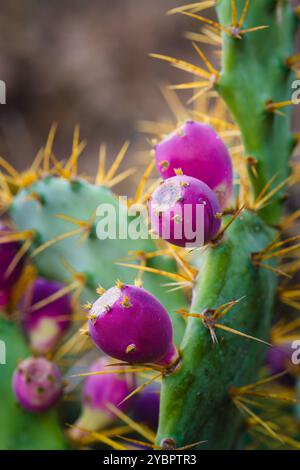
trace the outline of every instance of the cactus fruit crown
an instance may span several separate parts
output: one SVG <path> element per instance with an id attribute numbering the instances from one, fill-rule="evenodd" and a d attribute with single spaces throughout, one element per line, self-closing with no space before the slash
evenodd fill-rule
<path id="1" fill-rule="evenodd" d="M 83 411 L 68 434 L 72 442 L 81 442 L 87 437 L 119 450 L 128 448 L 128 442 L 160 449 L 187 448 L 231 449 L 242 446 L 245 433 L 244 421 L 251 426 L 247 434 L 271 443 L 299 448 L 294 432 L 296 416 L 282 407 L 293 402 L 283 389 L 278 395 L 280 421 L 271 422 L 264 402 L 275 398 L 267 387 L 275 377 L 258 378 L 271 336 L 272 345 L 286 344 L 297 326 L 293 321 L 271 327 L 277 300 L 298 310 L 298 287 L 278 280 L 292 277 L 299 267 L 297 235 L 286 239 L 284 229 L 290 229 L 299 214 L 282 218 L 282 199 L 288 183 L 299 182 L 297 163 L 289 177 L 289 160 L 295 141 L 291 133 L 291 90 L 297 56 L 293 56 L 293 42 L 296 30 L 296 16 L 288 2 L 235 0 L 218 0 L 216 7 L 219 22 L 198 15 L 210 2 L 190 4 L 173 9 L 171 13 L 182 14 L 205 25 L 202 34 L 188 36 L 222 48 L 221 71 L 217 71 L 195 42 L 193 47 L 205 64 L 205 68 L 161 54 L 151 54 L 197 77 L 197 81 L 173 85 L 172 89 L 192 89 L 195 109 L 186 109 L 170 88 L 164 93 L 176 117 L 178 128 L 168 123 L 151 123 L 143 128 L 157 135 L 153 156 L 128 207 L 138 203 L 148 206 L 152 228 L 162 239 L 131 238 L 98 240 L 96 210 L 100 203 L 111 205 L 117 212 L 117 232 L 130 221 L 125 205 L 118 202 L 111 188 L 134 172 L 132 168 L 116 174 L 128 148 L 127 141 L 110 168 L 105 170 L 105 148 L 101 146 L 100 161 L 94 184 L 78 174 L 78 159 L 85 145 L 79 138 L 79 127 L 75 129 L 71 156 L 66 163 L 56 161 L 52 148 L 56 129 L 52 126 L 41 160 L 39 155 L 28 171 L 18 174 L 8 163 L 1 160 L 1 207 L 6 211 L 17 229 L 0 228 L 0 302 L 6 309 L 0 319 L 0 336 L 14 345 L 9 364 L 30 354 L 12 314 L 14 309 L 24 310 L 23 324 L 32 347 L 38 349 L 30 336 L 37 320 L 55 321 L 51 307 L 73 294 L 72 308 L 77 311 L 84 302 L 88 310 L 88 328 L 82 323 L 86 337 L 73 325 L 70 335 L 59 345 L 62 335 L 51 337 L 51 346 L 39 345 L 41 354 L 51 351 L 55 361 L 70 360 L 77 364 L 77 355 L 95 345 L 113 359 L 97 359 L 83 376 Z M 0 420 L 6 433 L 0 430 L 0 447 L 37 448 L 64 448 L 68 446 L 61 432 L 55 406 L 62 394 L 62 376 L 54 363 L 42 357 L 27 357 L 13 371 L 11 365 L 0 378 L 0 388 L 7 397 L 7 407 L 0 407 Z M 161 381 L 158 427 L 156 437 L 130 405 L 155 381 Z M 205 247 L 201 250 L 198 241 L 188 250 L 190 239 L 183 230 L 186 224 L 196 233 L 199 228 L 196 212 L 198 203 L 203 206 L 202 230 Z M 24 299 L 36 281 L 36 273 L 46 285 L 48 294 L 24 307 Z M 154 165 L 164 180 L 154 186 L 148 182 Z M 112 428 L 106 432 L 102 428 L 112 426 L 115 417 L 124 422 L 128 431 Z M 212 89 L 223 98 L 217 104 L 205 97 L 204 92 Z M 29 426 L 26 443 L 18 438 L 18 426 Z M 282 421 L 291 423 L 286 432 L 281 432 Z M 132 429 L 149 442 L 138 441 Z M 52 281 L 68 284 L 49 288 Z M 184 206 L 191 205 L 191 214 L 185 214 Z M 122 440 L 120 432 L 129 433 L 130 437 Z M 180 229 L 183 234 L 179 240 L 174 233 Z M 236 178 L 233 182 L 232 160 Z M 16 399 L 22 407 L 15 407 Z"/>
<path id="2" fill-rule="evenodd" d="M 36 358 L 27 358 L 19 364 L 13 376 L 13 388 L 17 399 L 21 406 L 32 412 L 41 412 L 47 410 L 57 403 L 62 394 L 62 378 L 58 366 L 42 357 L 38 357 Z"/>

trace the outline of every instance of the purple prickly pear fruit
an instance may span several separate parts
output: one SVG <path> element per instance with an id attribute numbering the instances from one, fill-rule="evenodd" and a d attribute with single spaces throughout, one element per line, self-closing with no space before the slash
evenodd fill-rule
<path id="1" fill-rule="evenodd" d="M 8 270 L 11 264 L 21 247 L 20 243 L 16 241 L 13 242 L 3 243 L 0 244 L 0 305 L 3 307 L 7 305 L 9 301 L 10 292 L 13 286 L 17 281 L 20 277 L 23 265 L 23 260 L 21 259 L 10 273 Z M 12 229 L 11 229 L 0 222 L 0 234 L 3 236 L 12 234 Z"/>
<path id="2" fill-rule="evenodd" d="M 70 295 L 66 294 L 51 301 L 51 296 L 54 296 L 65 287 L 61 283 L 38 278 L 27 288 L 20 302 L 20 305 L 23 327 L 29 339 L 30 345 L 33 351 L 38 354 L 46 354 L 54 348 L 67 331 L 71 323 L 72 311 L 72 300 Z"/>
<path id="3" fill-rule="evenodd" d="M 17 400 L 22 407 L 28 411 L 33 412 L 42 412 L 48 410 L 56 404 L 62 395 L 63 387 L 63 383 L 61 374 L 57 366 L 53 363 L 41 357 L 31 357 L 22 361 L 17 367 L 13 375 L 12 386 Z"/>
<path id="4" fill-rule="evenodd" d="M 214 192 L 203 182 L 193 177 L 182 175 L 178 175 L 164 181 L 152 194 L 149 204 L 151 227 L 155 233 L 165 240 L 175 245 L 183 247 L 198 247 L 208 242 L 214 238 L 219 230 L 221 225 L 221 210 Z"/>
<path id="5" fill-rule="evenodd" d="M 151 429 L 156 430 L 158 426 L 159 415 L 160 395 L 160 386 L 149 385 L 142 391 L 137 395 L 134 406 L 134 419 L 150 427 Z"/>
<path id="6" fill-rule="evenodd" d="M 233 192 L 233 174 L 231 158 L 225 145 L 213 128 L 208 125 L 190 120 L 184 123 L 179 129 L 169 135 L 156 146 L 155 151 L 155 155 L 156 165 L 163 179 L 172 178 L 176 169 L 182 169 L 183 173 L 188 176 L 192 176 L 206 183 L 216 194 L 222 209 L 228 206 L 232 198 Z"/>
<path id="7" fill-rule="evenodd" d="M 111 288 L 102 295 L 92 306 L 89 317 L 89 334 L 97 347 L 101 349 L 108 355 L 120 360 L 132 363 L 158 363 L 168 365 L 176 359 L 177 352 L 172 340 L 173 334 L 172 323 L 166 310 L 155 297 L 140 287 L 118 283 L 117 286 Z"/>
<path id="8" fill-rule="evenodd" d="M 107 367 L 110 361 L 106 358 L 102 357 L 93 362 L 89 370 L 91 373 L 105 372 L 105 374 L 92 375 L 85 378 L 82 394 L 82 401 L 83 409 L 81 415 L 68 433 L 70 439 L 78 442 L 83 440 L 89 434 L 83 431 L 99 431 L 113 423 L 116 419 L 116 415 L 109 410 L 108 403 L 113 405 L 122 411 L 126 411 L 132 402 L 131 398 L 123 403 L 120 403 L 135 389 L 135 382 L 133 373 L 115 373 L 113 368 Z M 122 367 L 117 368 L 122 370 Z"/>
<path id="9" fill-rule="evenodd" d="M 288 342 L 279 346 L 274 346 L 268 349 L 266 357 L 266 363 L 270 370 L 272 375 L 279 374 L 287 370 L 291 370 L 293 365 L 291 359 L 293 352 L 293 350 Z M 296 380 L 292 373 L 287 373 L 277 380 L 284 385 L 294 385 Z"/>

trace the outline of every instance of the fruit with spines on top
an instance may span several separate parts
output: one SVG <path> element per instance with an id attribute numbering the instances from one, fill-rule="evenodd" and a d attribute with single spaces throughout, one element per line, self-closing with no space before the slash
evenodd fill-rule
<path id="1" fill-rule="evenodd" d="M 164 180 L 173 177 L 177 169 L 181 169 L 185 175 L 194 177 L 206 183 L 216 194 L 222 209 L 226 208 L 230 204 L 233 194 L 233 172 L 231 159 L 228 150 L 221 138 L 211 126 L 191 120 L 188 120 L 179 128 L 164 138 L 155 148 L 155 158 L 157 169 Z"/>
<path id="2" fill-rule="evenodd" d="M 29 339 L 30 346 L 33 351 L 38 354 L 45 354 L 53 350 L 58 343 L 66 333 L 71 324 L 73 309 L 71 295 L 67 293 L 60 295 L 65 286 L 59 282 L 47 280 L 42 278 L 37 278 L 28 286 L 21 299 L 20 306 L 22 325 L 25 332 Z"/>
<path id="3" fill-rule="evenodd" d="M 77 442 L 83 441 L 88 435 L 87 431 L 91 432 L 95 431 L 99 431 L 110 425 L 116 420 L 116 416 L 109 408 L 108 404 L 112 405 L 124 412 L 129 408 L 132 402 L 130 398 L 122 403 L 134 390 L 135 384 L 134 374 L 130 373 L 122 373 L 114 372 L 114 368 L 108 366 L 111 362 L 108 358 L 102 357 L 93 362 L 89 369 L 89 373 L 95 374 L 87 376 L 84 381 L 82 395 L 82 413 L 68 433 L 70 439 Z M 120 365 L 117 370 L 123 369 Z"/>
<path id="4" fill-rule="evenodd" d="M 172 323 L 166 310 L 157 299 L 143 288 L 131 285 L 118 285 L 107 290 L 93 305 L 89 315 L 89 334 L 95 345 L 104 351 L 107 355 L 120 360 L 133 363 L 157 363 L 169 366 L 177 357 L 177 352 L 173 342 L 173 334 Z"/>
<path id="5" fill-rule="evenodd" d="M 17 367 L 13 375 L 12 385 L 15 396 L 19 404 L 28 411 L 39 413 L 50 409 L 58 402 L 62 395 L 63 391 L 63 382 L 61 374 L 56 364 L 42 357 L 29 357 L 21 362 Z"/>
<path id="6" fill-rule="evenodd" d="M 156 233 L 163 239 L 175 245 L 183 247 L 199 247 L 213 239 L 217 234 L 221 225 L 221 209 L 214 193 L 206 184 L 199 180 L 190 176 L 179 174 L 164 181 L 153 193 L 149 202 L 149 209 L 151 225 L 152 230 Z"/>

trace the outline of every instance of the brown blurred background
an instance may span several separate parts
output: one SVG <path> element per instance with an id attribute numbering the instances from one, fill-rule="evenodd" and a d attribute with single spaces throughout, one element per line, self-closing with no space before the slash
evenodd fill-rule
<path id="1" fill-rule="evenodd" d="M 146 136 L 137 132 L 136 124 L 139 119 L 155 120 L 169 112 L 158 87 L 165 81 L 174 82 L 183 75 L 166 64 L 148 57 L 149 52 L 160 52 L 183 57 L 187 60 L 195 57 L 189 42 L 182 38 L 182 34 L 193 21 L 180 15 L 166 16 L 165 11 L 181 3 L 176 0 L 1 0 L 0 32 L 0 78 L 7 83 L 7 104 L 0 107 L 0 153 L 19 169 L 25 168 L 45 141 L 52 122 L 56 121 L 59 125 L 55 146 L 56 154 L 63 158 L 69 154 L 73 130 L 76 123 L 80 124 L 82 137 L 88 140 L 88 145 L 82 157 L 82 167 L 90 171 L 95 167 L 99 144 L 104 141 L 108 144 L 109 154 L 112 158 L 125 140 L 129 138 L 132 143 L 128 156 L 140 149 L 147 149 Z M 138 164 L 144 165 L 142 155 Z"/>
<path id="2" fill-rule="evenodd" d="M 136 122 L 143 119 L 156 120 L 166 116 L 169 112 L 158 87 L 165 82 L 177 83 L 188 76 L 162 62 L 149 57 L 149 52 L 159 52 L 193 61 L 198 61 L 189 41 L 182 37 L 186 30 L 198 31 L 201 25 L 194 20 L 179 15 L 165 16 L 167 10 L 184 2 L 175 0 L 2 0 L 0 22 L 0 78 L 7 84 L 7 104 L 0 107 L 0 153 L 20 170 L 26 168 L 45 141 L 51 124 L 56 121 L 59 127 L 55 145 L 55 153 L 62 158 L 66 158 L 70 150 L 73 130 L 76 123 L 80 124 L 82 137 L 88 140 L 88 145 L 83 155 L 81 167 L 91 173 L 96 166 L 99 143 L 104 142 L 108 143 L 109 154 L 112 159 L 126 138 L 132 141 L 128 158 L 147 148 L 146 136 L 136 131 Z M 141 153 L 137 160 L 140 168 L 145 166 L 145 155 Z M 208 10 L 204 15 L 212 15 L 214 11 Z"/>

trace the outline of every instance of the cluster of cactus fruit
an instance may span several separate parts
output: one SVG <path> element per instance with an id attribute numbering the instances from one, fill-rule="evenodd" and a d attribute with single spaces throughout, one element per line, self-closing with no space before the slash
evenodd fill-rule
<path id="1" fill-rule="evenodd" d="M 0 409 L 0 449 L 65 449 L 73 446 L 102 445 L 117 449 L 142 448 L 167 449 L 196 447 L 200 449 L 230 449 L 254 445 L 287 446 L 299 448 L 296 397 L 296 368 L 284 371 L 289 365 L 290 343 L 297 333 L 297 319 L 272 326 L 278 299 L 291 308 L 298 309 L 298 286 L 286 282 L 299 267 L 297 236 L 287 238 L 284 232 L 299 215 L 282 218 L 283 195 L 288 183 L 297 182 L 297 164 L 289 177 L 289 159 L 295 143 L 291 131 L 290 93 L 295 74 L 293 44 L 298 18 L 289 3 L 276 0 L 221 0 L 190 4 L 171 11 L 194 18 L 206 25 L 202 34 L 192 36 L 222 46 L 222 71 L 217 72 L 195 43 L 195 48 L 209 70 L 166 56 L 154 55 L 201 78 L 201 82 L 182 84 L 176 88 L 201 88 L 194 101 L 203 105 L 203 87 L 217 91 L 232 114 L 223 114 L 224 103 L 217 105 L 220 114 L 214 115 L 213 107 L 179 111 L 177 128 L 166 135 L 158 129 L 159 140 L 154 147 L 154 157 L 144 174 L 133 202 L 147 205 L 153 237 L 102 239 L 97 238 L 97 206 L 107 203 L 116 210 L 118 225 L 128 225 L 128 208 L 118 201 L 110 188 L 131 173 L 127 171 L 115 176 L 127 148 L 126 143 L 111 168 L 105 173 L 103 147 L 95 183 L 87 182 L 77 171 L 77 160 L 84 146 L 75 129 L 72 153 L 67 163 L 57 161 L 52 148 L 55 128 L 51 129 L 46 146 L 26 173 L 18 174 L 4 159 L 0 161 L 3 170 L 0 180 L 3 221 L 0 227 L 0 338 L 6 345 L 6 365 L 0 369 L 0 390 L 4 405 Z M 292 434 L 285 434 L 262 413 L 264 402 L 278 400 L 282 419 L 291 423 Z M 215 4 L 220 23 L 199 15 L 200 11 Z M 147 187 L 147 179 L 155 164 L 161 179 Z M 262 364 L 270 376 L 260 377 Z M 70 426 L 63 432 L 62 417 Z M 83 379 L 81 398 L 78 390 Z M 277 391 L 269 392 L 270 383 Z M 88 310 L 88 319 L 81 306 Z"/>

